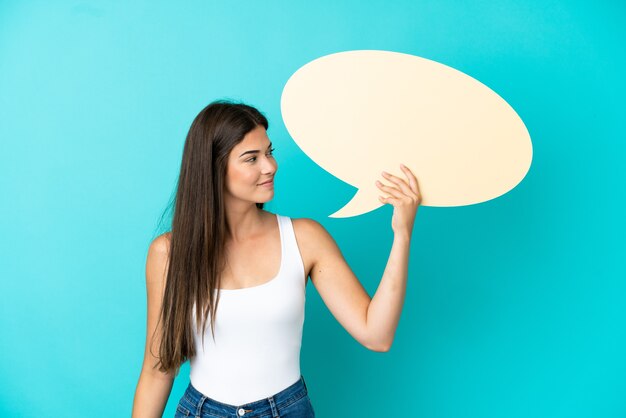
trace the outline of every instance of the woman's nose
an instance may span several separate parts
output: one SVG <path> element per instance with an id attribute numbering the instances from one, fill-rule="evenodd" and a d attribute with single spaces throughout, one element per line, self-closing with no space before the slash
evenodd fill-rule
<path id="1" fill-rule="evenodd" d="M 277 164 L 275 160 L 271 157 L 264 159 L 264 163 L 263 170 L 266 173 L 271 173 L 277 170 Z"/>

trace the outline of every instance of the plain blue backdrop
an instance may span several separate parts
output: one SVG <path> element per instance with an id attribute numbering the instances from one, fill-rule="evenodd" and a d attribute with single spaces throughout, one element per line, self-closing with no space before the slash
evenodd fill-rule
<path id="1" fill-rule="evenodd" d="M 280 95 L 289 76 L 305 63 L 326 54 L 357 49 L 381 49 L 413 54 L 447 64 L 481 81 L 508 101 L 523 119 L 533 140 L 533 163 L 525 179 L 508 194 L 481 204 L 455 208 L 420 207 L 415 223 L 405 306 L 391 351 L 375 354 L 359 345 L 330 314 L 312 284 L 308 286 L 301 366 L 318 416 L 461 418 L 626 417 L 626 292 L 624 256 L 625 69 L 626 9 L 624 2 L 549 1 L 265 1 L 216 2 L 4 1 L 0 5 L 0 417 L 129 417 L 144 351 L 146 304 L 144 269 L 148 245 L 175 186 L 185 136 L 193 118 L 208 102 L 220 98 L 243 99 L 266 113 L 279 167 L 275 196 L 267 210 L 293 217 L 311 217 L 325 224 L 370 295 L 377 289 L 391 245 L 390 205 L 352 219 L 327 218 L 349 200 L 356 190 L 320 168 L 293 143 L 280 117 Z M 188 363 L 176 380 L 165 414 L 169 417 L 188 382 Z"/>

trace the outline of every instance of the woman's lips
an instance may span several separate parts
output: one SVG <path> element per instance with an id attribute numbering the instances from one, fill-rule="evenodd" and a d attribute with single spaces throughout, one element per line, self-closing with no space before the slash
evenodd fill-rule
<path id="1" fill-rule="evenodd" d="M 259 185 L 259 186 L 266 187 L 273 187 L 274 182 L 273 181 L 273 180 L 268 182 L 260 184 Z"/>

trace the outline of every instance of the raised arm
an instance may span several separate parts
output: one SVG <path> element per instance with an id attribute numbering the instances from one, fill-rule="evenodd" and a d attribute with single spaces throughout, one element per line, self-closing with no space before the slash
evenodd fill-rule
<path id="1" fill-rule="evenodd" d="M 160 340 L 160 330 L 156 328 L 162 303 L 166 280 L 169 245 L 169 241 L 166 234 L 156 238 L 149 247 L 146 264 L 147 314 L 147 324 L 146 343 L 142 368 L 135 393 L 132 412 L 132 418 L 161 418 L 170 394 L 175 376 L 171 373 L 164 373 L 152 368 L 156 365 Z"/>
<path id="2" fill-rule="evenodd" d="M 393 341 L 403 306 L 405 296 L 408 270 L 409 248 L 415 215 L 421 200 L 416 178 L 407 167 L 401 167 L 407 177 L 407 181 L 386 173 L 384 177 L 394 185 L 390 186 L 379 183 L 379 188 L 387 194 L 381 198 L 381 202 L 392 204 L 394 208 L 392 223 L 394 238 L 388 261 L 378 288 L 373 298 L 369 296 L 346 262 L 335 241 L 322 225 L 313 220 L 307 219 L 298 220 L 305 232 L 306 239 L 304 245 L 308 254 L 312 254 L 311 280 L 328 308 L 341 325 L 359 342 L 370 350 L 384 352 L 389 350 Z"/>
<path id="3" fill-rule="evenodd" d="M 384 172 L 383 177 L 392 184 L 387 185 L 379 181 L 375 182 L 379 188 L 385 195 L 378 198 L 383 203 L 392 205 L 394 209 L 391 223 L 394 236 L 392 247 L 384 273 L 375 295 L 369 305 L 367 318 L 368 332 L 388 350 L 391 346 L 400 318 L 406 291 L 410 242 L 416 213 L 422 199 L 417 180 L 408 167 L 401 165 L 401 169 L 405 175 L 406 180 Z"/>

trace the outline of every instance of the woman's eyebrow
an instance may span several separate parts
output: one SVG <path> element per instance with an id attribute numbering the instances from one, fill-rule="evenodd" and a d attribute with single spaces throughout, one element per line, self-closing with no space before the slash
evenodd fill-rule
<path id="1" fill-rule="evenodd" d="M 246 154 L 252 154 L 260 152 L 260 150 L 248 150 L 250 151 L 246 151 L 239 156 L 239 158 L 245 155 Z M 270 142 L 267 148 L 268 149 L 272 146 L 272 142 Z"/>

